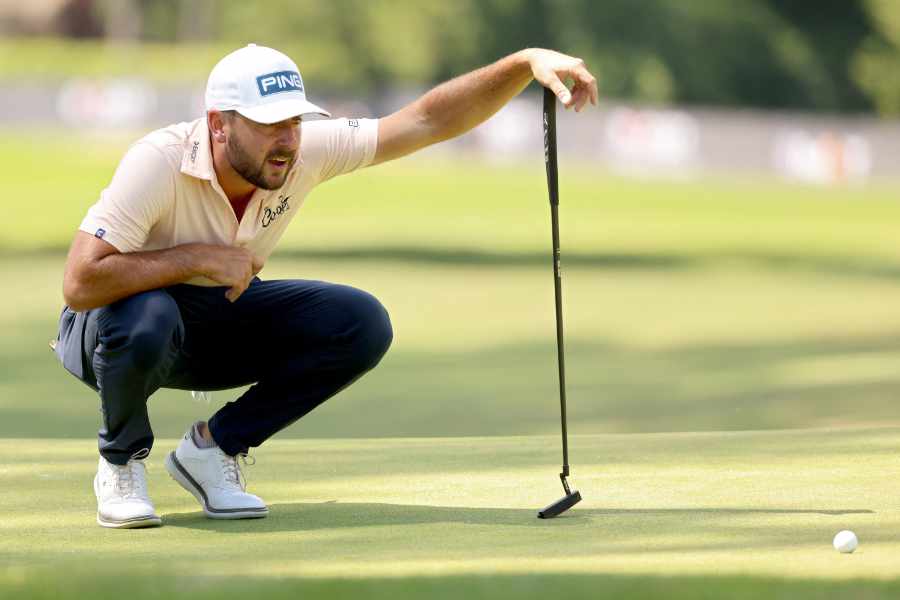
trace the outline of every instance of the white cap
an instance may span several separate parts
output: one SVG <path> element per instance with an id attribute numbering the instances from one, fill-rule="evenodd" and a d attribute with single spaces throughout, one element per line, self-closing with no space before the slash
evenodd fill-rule
<path id="1" fill-rule="evenodd" d="M 217 63 L 210 73 L 205 94 L 205 109 L 234 110 L 251 120 L 266 124 L 282 121 L 293 117 L 314 114 L 329 117 L 330 113 L 307 101 L 303 83 L 297 65 L 288 57 L 282 53 L 270 48 L 250 44 L 227 55 Z"/>

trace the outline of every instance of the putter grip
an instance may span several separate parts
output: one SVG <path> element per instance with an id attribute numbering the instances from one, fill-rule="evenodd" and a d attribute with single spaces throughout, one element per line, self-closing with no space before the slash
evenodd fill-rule
<path id="1" fill-rule="evenodd" d="M 543 109 L 544 143 L 546 168 L 550 203 L 554 205 L 559 205 L 558 184 L 557 149 L 556 122 L 556 95 L 548 88 L 544 88 Z"/>

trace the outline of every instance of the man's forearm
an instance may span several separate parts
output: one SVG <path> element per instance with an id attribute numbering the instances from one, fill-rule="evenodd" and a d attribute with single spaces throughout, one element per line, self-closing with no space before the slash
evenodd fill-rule
<path id="1" fill-rule="evenodd" d="M 66 303 L 72 310 L 82 311 L 104 306 L 120 299 L 148 290 L 161 288 L 184 282 L 203 273 L 202 257 L 190 244 L 163 250 L 110 254 L 87 263 L 68 265 L 64 281 L 64 295 Z"/>
<path id="2" fill-rule="evenodd" d="M 588 101 L 596 105 L 598 100 L 597 82 L 582 60 L 550 50 L 531 48 L 510 55 L 492 64 L 439 85 L 412 103 L 392 114 L 378 120 L 378 144 L 372 165 L 404 156 L 430 145 L 461 135 L 489 118 L 526 87 L 532 79 L 552 90 L 564 107 L 581 111 Z M 568 80 L 572 82 L 571 91 L 567 85 Z"/>
<path id="3" fill-rule="evenodd" d="M 440 142 L 463 134 L 489 118 L 531 83 L 533 77 L 529 59 L 530 50 L 522 50 L 484 67 L 455 78 L 436 87 L 417 100 L 413 105 L 431 133 L 430 143 Z"/>

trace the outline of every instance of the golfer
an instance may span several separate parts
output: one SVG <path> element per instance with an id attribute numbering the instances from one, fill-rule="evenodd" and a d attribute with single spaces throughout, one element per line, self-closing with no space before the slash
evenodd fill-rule
<path id="1" fill-rule="evenodd" d="M 542 49 L 527 49 L 438 86 L 404 108 L 382 119 L 305 119 L 310 116 L 330 117 L 329 113 L 307 100 L 305 85 L 294 61 L 276 50 L 251 44 L 224 57 L 211 71 L 205 93 L 206 116 L 152 132 L 132 145 L 123 157 L 111 181 L 81 223 L 67 258 L 63 286 L 65 304 L 54 349 L 64 368 L 99 393 L 102 417 L 98 438 L 100 458 L 94 483 L 98 524 L 116 529 L 161 525 L 148 494 L 144 462 L 154 442 L 146 401 L 157 389 L 220 390 L 253 384 L 242 396 L 220 408 L 208 421 L 194 423 L 164 462 L 169 474 L 197 499 L 207 517 L 225 519 L 264 517 L 269 510 L 262 499 L 246 491 L 238 459 L 361 377 L 381 360 L 393 338 L 388 312 L 371 294 L 348 286 L 312 280 L 261 280 L 256 276 L 313 187 L 334 177 L 403 156 L 429 145 L 458 136 L 487 119 L 535 79 L 553 91 L 565 106 L 580 111 L 588 101 L 597 104 L 597 84 L 580 59 Z"/>

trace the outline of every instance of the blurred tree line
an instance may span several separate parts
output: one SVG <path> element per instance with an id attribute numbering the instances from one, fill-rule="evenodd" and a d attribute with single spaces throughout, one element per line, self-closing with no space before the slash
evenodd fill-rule
<path id="1" fill-rule="evenodd" d="M 327 1 L 267 0 L 261 3 L 231 0 L 72 0 L 60 14 L 58 30 L 64 34 L 138 39 L 153 42 L 213 42 L 233 47 L 252 41 L 281 48 L 297 60 L 308 79 L 314 73 L 317 86 L 341 92 L 372 93 L 399 86 L 410 87 L 430 85 L 527 46 L 551 47 L 584 58 L 598 77 L 604 96 L 651 102 L 900 114 L 900 0 L 331 0 Z"/>

